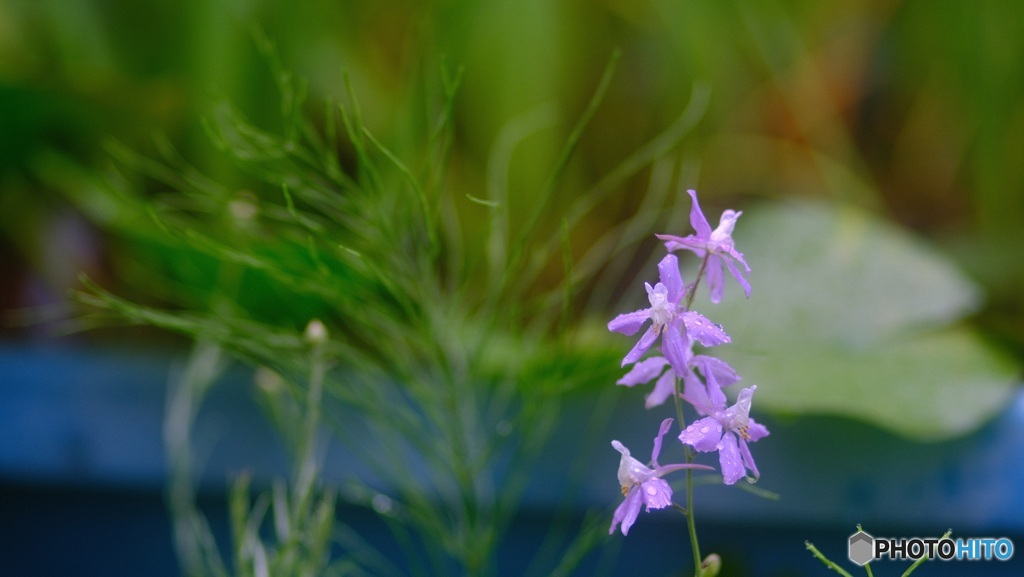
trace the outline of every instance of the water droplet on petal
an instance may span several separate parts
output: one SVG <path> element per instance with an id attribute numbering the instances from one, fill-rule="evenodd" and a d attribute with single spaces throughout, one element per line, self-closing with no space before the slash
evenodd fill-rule
<path id="1" fill-rule="evenodd" d="M 655 487 L 651 486 L 650 486 L 646 489 L 648 494 L 652 496 L 656 495 L 657 491 Z"/>

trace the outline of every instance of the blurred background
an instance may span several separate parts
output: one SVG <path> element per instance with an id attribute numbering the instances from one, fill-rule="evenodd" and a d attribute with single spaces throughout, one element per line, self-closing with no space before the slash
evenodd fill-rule
<path id="1" fill-rule="evenodd" d="M 0 0 L 0 348 L 0 388 L 7 396 L 0 539 L 21 545 L 47 535 L 94 531 L 87 517 L 107 509 L 122 545 L 143 539 L 156 553 L 121 558 L 124 574 L 149 573 L 151 559 L 174 560 L 159 501 L 162 460 L 139 449 L 122 468 L 116 447 L 95 475 L 78 476 L 82 438 L 59 431 L 52 460 L 43 448 L 54 420 L 110 427 L 119 417 L 99 418 L 85 387 L 114 387 L 118 407 L 142 407 L 131 415 L 155 431 L 151 450 L 158 452 L 165 351 L 180 350 L 185 341 L 150 329 L 106 329 L 62 337 L 53 321 L 75 313 L 68 298 L 82 272 L 112 292 L 142 302 L 175 302 L 165 281 L 177 271 L 152 243 L 142 243 L 97 184 L 119 179 L 145 196 L 167 193 L 167 187 L 139 177 L 117 160 L 130 150 L 136 159 L 177 157 L 227 190 L 244 189 L 250 182 L 208 136 L 208 122 L 226 101 L 267 131 L 281 128 L 281 100 L 261 37 L 273 44 L 282 68 L 307 84 L 306 112 L 315 122 L 325 120 L 325 102 L 357 94 L 366 126 L 401 151 L 415 150 L 423 86 L 461 67 L 447 185 L 458 193 L 484 199 L 501 149 L 516 143 L 508 185 L 512 210 L 536 204 L 553 161 L 616 51 L 622 51 L 613 78 L 539 227 L 554 230 L 573 199 L 671 128 L 697 98 L 708 98 L 697 123 L 653 164 L 627 176 L 571 230 L 574 257 L 635 216 L 641 197 L 664 180 L 663 215 L 652 221 L 679 235 L 688 233 L 687 187 L 699 189 L 711 224 L 724 208 L 743 209 L 755 230 L 744 247 L 741 218 L 736 241 L 753 267 L 752 285 L 777 283 L 779 299 L 817 271 L 815 261 L 783 260 L 772 273 L 772 236 L 789 249 L 829 244 L 849 215 L 885 242 L 857 245 L 868 262 L 883 262 L 856 291 L 871 304 L 920 301 L 935 279 L 937 307 L 898 322 L 951 328 L 957 335 L 891 375 L 930 365 L 929 354 L 949 359 L 961 373 L 949 386 L 981 401 L 967 421 L 936 425 L 932 412 L 902 428 L 907 412 L 875 413 L 889 398 L 795 403 L 788 392 L 764 399 L 783 438 L 767 458 L 799 469 L 771 490 L 798 494 L 807 482 L 799 451 L 826 459 L 837 450 L 852 451 L 842 477 L 848 501 L 810 506 L 743 514 L 722 497 L 717 521 L 724 536 L 731 521 L 771 527 L 773 517 L 787 519 L 792 557 L 803 557 L 802 541 L 821 532 L 843 559 L 842 538 L 865 510 L 883 511 L 914 496 L 922 499 L 903 516 L 879 517 L 888 529 L 942 533 L 951 517 L 916 515 L 953 501 L 967 508 L 1019 481 L 1024 415 L 1018 387 L 1024 346 L 1024 8 L 1012 2 L 859 0 L 840 3 L 794 1 L 371 1 L 149 0 L 145 2 Z M 582 284 L 575 319 L 601 321 L 639 304 L 635 278 L 650 278 L 658 242 L 648 233 L 619 258 L 623 282 Z M 964 525 L 989 533 L 1024 532 L 1021 496 L 1006 492 L 983 503 L 990 515 L 963 513 Z M 830 370 L 801 360 L 774 368 L 742 348 L 733 360 L 763 381 Z M 856 465 L 871 446 L 894 466 L 892 491 Z M 867 313 L 839 295 L 820 306 L 845 311 L 827 330 L 841 333 Z M 808 427 L 853 440 L 846 450 L 799 440 Z M 102 376 L 126 370 L 114 351 L 123 350 L 143 388 Z M 115 556 L 92 540 L 81 562 L 99 566 Z M 0 567 L 29 568 L 9 544 L 0 542 Z M 898 455 L 920 451 L 935 475 L 907 465 Z M 806 220 L 779 217 L 778 206 L 801 207 Z M 19 538 L 19 522 L 36 518 L 36 532 Z M 1004 479 L 998 486 L 974 483 L 984 472 Z M 899 271 L 924 286 L 909 294 Z M 750 574 L 806 574 L 798 567 Z M 852 415 L 858 422 L 835 422 L 821 415 Z M 920 256 L 935 275 L 914 273 Z M 716 321 L 726 322 L 740 314 L 726 309 Z M 935 409 L 955 413 L 958 400 Z M 152 519 L 122 520 L 152 510 Z M 77 376 L 87 384 L 67 392 Z M 906 406 L 923 404 L 910 393 Z"/>
<path id="2" fill-rule="evenodd" d="M 584 107 L 614 49 L 622 49 L 622 62 L 577 156 L 576 178 L 590 183 L 670 125 L 682 111 L 696 82 L 711 86 L 710 107 L 684 151 L 700 169 L 689 181 L 719 206 L 746 206 L 751 198 L 791 196 L 849 200 L 917 232 L 944 251 L 985 288 L 987 304 L 978 321 L 1019 356 L 1024 337 L 1020 305 L 1024 170 L 1018 154 L 1024 138 L 1022 16 L 1015 5 L 996 3 L 967 6 L 957 2 L 851 2 L 829 7 L 812 2 L 559 2 L 303 2 L 288 6 L 258 1 L 173 2 L 3 2 L 0 69 L 2 76 L 3 306 L 9 309 L 62 297 L 80 270 L 109 271 L 112 253 L 131 250 L 95 226 L 67 198 L 82 188 L 75 176 L 110 162 L 103 143 L 113 139 L 145 156 L 159 156 L 155 135 L 165 137 L 186 160 L 212 177 L 230 183 L 232 168 L 204 134 L 202 121 L 225 98 L 258 122 L 274 123 L 279 96 L 251 32 L 257 26 L 276 44 L 285 67 L 308 82 L 314 114 L 320 99 L 344 95 L 344 74 L 350 76 L 371 128 L 391 139 L 423 78 L 445 62 L 465 69 L 456 104 L 455 187 L 482 191 L 486 160 L 502 127 L 545 104 L 559 108 L 571 122 Z M 630 215 L 630 202 L 646 185 L 646 177 L 625 185 L 588 226 L 598 231 Z M 555 134 L 523 154 L 549 155 L 562 135 Z M 516 175 L 539 191 L 539 173 Z"/>

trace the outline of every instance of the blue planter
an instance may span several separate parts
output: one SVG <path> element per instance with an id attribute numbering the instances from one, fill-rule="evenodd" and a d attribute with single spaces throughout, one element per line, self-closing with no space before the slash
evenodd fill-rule
<path id="1" fill-rule="evenodd" d="M 166 469 L 161 427 L 169 372 L 183 355 L 134 351 L 6 346 L 0 353 L 0 575 L 178 575 L 163 497 Z M 955 536 L 1008 536 L 1024 547 L 1024 395 L 1019 395 L 1002 416 L 967 438 L 936 444 L 915 444 L 855 422 L 830 418 L 766 419 L 773 435 L 751 446 L 763 477 L 758 487 L 781 494 L 781 501 L 769 501 L 737 489 L 715 485 L 697 487 L 697 517 L 704 551 L 718 551 L 726 561 L 724 575 L 826 575 L 830 572 L 806 553 L 805 539 L 856 574 L 846 559 L 846 540 L 858 522 L 876 536 L 937 536 L 952 527 Z M 619 456 L 608 444 L 615 437 L 644 455 L 661 415 L 646 414 L 638 397 L 619 388 L 615 417 L 599 434 L 581 439 L 593 402 L 582 397 L 569 400 L 560 427 L 525 493 L 523 508 L 500 552 L 501 575 L 520 573 L 573 483 L 567 464 L 586 446 L 593 449 L 582 484 L 573 489 L 571 523 L 592 507 L 611 511 L 621 498 L 615 477 Z M 215 527 L 224 527 L 223 491 L 232 475 L 246 469 L 262 480 L 285 471 L 286 457 L 248 392 L 248 373 L 239 369 L 208 400 L 197 431 L 212 447 L 203 472 L 204 500 Z M 673 575 L 688 558 L 685 528 L 679 515 L 669 511 L 642 513 L 627 539 L 616 533 L 583 562 L 579 575 L 589 575 L 602 568 L 612 575 Z M 1024 575 L 1024 552 L 1007 562 L 936 562 L 919 570 L 921 577 L 973 574 Z M 386 540 L 386 529 L 367 511 L 348 507 L 341 512 L 346 521 Z M 885 561 L 874 565 L 876 576 L 901 574 L 903 564 Z M 327 463 L 351 463 L 342 447 L 334 447 Z M 327 482 L 342 478 L 342 471 L 328 466 Z"/>

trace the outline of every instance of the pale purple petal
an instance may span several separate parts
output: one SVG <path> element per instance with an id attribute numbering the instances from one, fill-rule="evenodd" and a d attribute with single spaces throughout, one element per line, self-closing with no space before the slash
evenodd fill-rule
<path id="1" fill-rule="evenodd" d="M 662 445 L 662 438 L 669 430 L 672 424 L 673 420 L 672 418 L 665 418 L 661 424 L 657 435 L 654 440 L 651 458 L 651 462 L 654 467 L 659 466 L 657 461 Z"/>
<path id="2" fill-rule="evenodd" d="M 757 388 L 756 384 L 741 390 L 738 394 L 735 404 L 726 411 L 731 413 L 740 419 L 740 421 L 745 427 L 749 422 L 749 414 L 752 404 L 752 397 Z"/>
<path id="3" fill-rule="evenodd" d="M 682 317 L 678 316 L 664 329 L 661 348 L 663 356 L 667 359 L 672 368 L 677 375 L 685 375 L 688 371 L 687 363 L 689 359 L 687 341 L 684 336 L 683 331 L 685 320 L 685 313 Z"/>
<path id="4" fill-rule="evenodd" d="M 725 433 L 718 444 L 720 466 L 723 476 L 723 480 L 725 484 L 729 485 L 733 484 L 745 475 L 745 470 L 735 434 L 730 433 Z"/>
<path id="5" fill-rule="evenodd" d="M 724 277 L 721 262 L 721 257 L 713 254 L 708 258 L 706 269 L 706 277 L 709 290 L 709 298 L 712 303 L 717 304 L 721 301 L 724 290 Z"/>
<path id="6" fill-rule="evenodd" d="M 727 403 L 727 400 L 718 382 L 713 373 L 711 373 L 706 376 L 706 382 L 707 392 L 712 406 L 719 410 L 725 407 Z"/>
<path id="7" fill-rule="evenodd" d="M 684 384 L 684 389 L 683 394 L 687 401 L 701 414 L 706 415 L 715 411 L 717 407 L 713 405 L 707 393 L 707 389 L 696 373 L 692 371 L 683 378 Z"/>
<path id="8" fill-rule="evenodd" d="M 730 338 L 720 326 L 713 323 L 701 314 L 694 311 L 685 311 L 681 316 L 686 329 L 686 335 L 696 341 L 705 346 L 715 346 L 731 342 Z M 672 359 L 666 354 L 665 356 L 672 362 Z"/>
<path id="9" fill-rule="evenodd" d="M 607 324 L 610 331 L 617 332 L 627 335 L 631 335 L 636 333 L 640 329 L 644 322 L 648 320 L 650 315 L 650 308 L 628 313 L 620 314 Z"/>
<path id="10" fill-rule="evenodd" d="M 646 396 L 645 401 L 645 408 L 650 409 L 662 404 L 673 394 L 675 387 L 675 371 L 670 369 L 664 372 L 657 381 L 651 393 Z"/>
<path id="11" fill-rule="evenodd" d="M 711 233 L 709 240 L 711 244 L 716 245 L 714 250 L 721 251 L 728 251 L 733 245 L 732 235 L 737 220 L 743 214 L 742 211 L 736 211 L 728 209 L 721 214 L 718 227 Z"/>
<path id="12" fill-rule="evenodd" d="M 745 468 L 751 471 L 753 479 L 756 481 L 760 475 L 749 449 L 748 444 L 744 439 L 739 442 L 739 449 Z"/>
<path id="13" fill-rule="evenodd" d="M 659 262 L 658 266 L 660 278 L 660 282 L 668 289 L 668 301 L 674 304 L 678 304 L 682 298 L 683 290 L 683 283 L 678 264 L 678 260 L 676 256 L 672 254 L 668 254 Z"/>
<path id="14" fill-rule="evenodd" d="M 653 357 L 636 363 L 631 370 L 616 383 L 622 385 L 631 387 L 640 384 L 647 383 L 659 376 L 668 362 L 664 357 Z"/>
<path id="15" fill-rule="evenodd" d="M 664 234 L 656 234 L 655 236 L 664 242 L 667 251 L 672 252 L 679 250 L 689 250 L 695 253 L 698 257 L 702 258 L 706 255 L 707 241 L 702 240 L 693 235 L 682 237 L 674 235 Z"/>
<path id="16" fill-rule="evenodd" d="M 664 508 L 672 504 L 672 491 L 670 485 L 665 480 L 655 477 L 643 482 L 640 487 L 643 502 L 647 506 L 647 510 Z"/>
<path id="17" fill-rule="evenodd" d="M 770 434 L 768 430 L 765 426 L 750 419 L 748 424 L 747 433 L 749 441 L 755 442 L 762 438 L 766 437 Z"/>
<path id="18" fill-rule="evenodd" d="M 696 470 L 714 470 L 714 468 L 710 466 L 692 463 L 690 464 L 672 464 L 661 466 L 655 468 L 653 477 L 662 477 L 671 472 L 687 469 Z"/>
<path id="19" fill-rule="evenodd" d="M 710 237 L 712 230 L 700 207 L 697 197 L 696 191 L 691 189 L 687 191 L 692 199 L 692 204 L 690 218 L 691 225 L 694 229 L 698 237 L 706 240 Z"/>
<path id="20" fill-rule="evenodd" d="M 678 437 L 682 443 L 690 445 L 696 450 L 702 452 L 707 452 L 715 450 L 722 436 L 722 424 L 716 419 L 712 417 L 705 417 L 690 424 Z"/>
<path id="21" fill-rule="evenodd" d="M 732 261 L 728 259 L 722 258 L 723 259 L 731 274 L 744 290 L 747 297 L 749 298 L 751 290 L 751 288 L 748 282 Z M 749 272 L 749 267 L 747 269 Z"/>
<path id="22" fill-rule="evenodd" d="M 624 536 L 627 535 L 630 528 L 634 523 L 641 509 L 642 502 L 640 493 L 639 486 L 634 486 L 630 490 L 623 502 L 617 507 L 614 513 L 612 523 L 609 530 L 609 534 L 613 534 L 616 528 L 621 522 L 621 531 Z"/>
<path id="23" fill-rule="evenodd" d="M 612 446 L 622 454 L 617 472 L 617 476 L 620 486 L 625 487 L 629 487 L 635 484 L 643 481 L 655 475 L 654 471 L 629 454 L 629 450 L 617 441 L 612 441 Z"/>
<path id="24" fill-rule="evenodd" d="M 721 385 L 717 378 L 716 371 L 708 370 L 708 365 L 710 362 L 717 361 L 728 368 L 728 365 L 712 357 L 700 355 L 694 359 L 695 364 L 705 376 L 706 386 L 707 403 L 716 410 L 720 410 L 725 407 L 727 400 L 721 389 Z"/>
<path id="25" fill-rule="evenodd" d="M 727 386 L 739 380 L 739 376 L 725 361 L 704 355 L 697 355 L 693 360 L 693 364 L 701 374 L 705 375 L 705 379 L 708 383 L 708 396 L 711 402 L 711 406 L 719 410 L 724 409 L 726 402 L 725 395 L 722 391 L 722 386 Z"/>
<path id="26" fill-rule="evenodd" d="M 633 348 L 626 356 L 623 360 L 621 366 L 625 366 L 638 361 L 651 346 L 657 338 L 658 334 L 657 327 L 652 325 L 641 337 Z"/>
<path id="27" fill-rule="evenodd" d="M 624 446 L 620 441 L 616 440 L 612 440 L 611 443 L 612 447 L 623 456 L 628 457 L 631 455 L 629 449 Z"/>
<path id="28" fill-rule="evenodd" d="M 742 264 L 746 272 L 750 273 L 750 268 L 746 262 L 744 257 L 742 253 L 738 252 L 734 247 L 731 246 L 727 248 L 728 254 L 738 261 L 741 265 Z"/>
<path id="29" fill-rule="evenodd" d="M 698 368 L 702 374 L 710 378 L 714 378 L 717 383 L 720 387 L 726 387 L 739 381 L 741 378 L 730 365 L 720 359 L 714 357 L 703 355 L 698 355 L 694 357 L 693 362 Z"/>
<path id="30" fill-rule="evenodd" d="M 677 235 L 665 234 L 655 234 L 656 238 L 665 242 L 666 246 L 669 250 L 677 250 L 682 247 L 682 243 L 687 242 L 687 238 L 692 238 L 692 235 L 685 237 L 681 237 Z"/>

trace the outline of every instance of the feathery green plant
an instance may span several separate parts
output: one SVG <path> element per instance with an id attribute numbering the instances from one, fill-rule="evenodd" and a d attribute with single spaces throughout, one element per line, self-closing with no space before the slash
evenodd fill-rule
<path id="1" fill-rule="evenodd" d="M 170 167 L 113 147 L 114 156 L 173 192 L 146 198 L 125 189 L 110 197 L 124 216 L 114 226 L 172 252 L 151 273 L 167 276 L 166 307 L 144 306 L 110 293 L 86 278 L 79 299 L 93 310 L 83 322 L 147 324 L 183 334 L 198 343 L 188 369 L 172 393 L 166 429 L 172 472 L 170 502 L 185 568 L 192 575 L 339 574 L 389 573 L 388 564 L 353 551 L 332 563 L 327 534 L 345 544 L 362 543 L 354 529 L 334 524 L 334 491 L 320 480 L 321 421 L 386 484 L 349 493 L 350 498 L 387 496 L 383 515 L 408 557 L 402 573 L 487 575 L 497 572 L 495 554 L 539 454 L 557 424 L 561 395 L 588 383 L 607 381 L 611 355 L 573 318 L 572 295 L 597 269 L 572 263 L 571 230 L 610 190 L 672 148 L 698 121 L 708 100 L 706 91 L 696 90 L 680 120 L 576 200 L 558 227 L 544 218 L 572 155 L 611 80 L 617 58 L 612 58 L 588 106 L 570 132 L 537 203 L 518 216 L 500 179 L 484 198 L 455 191 L 445 179 L 459 73 L 442 72 L 437 90 L 423 92 L 420 144 L 412 150 L 392 150 L 367 128 L 350 87 L 346 105 L 326 104 L 321 130 L 307 117 L 303 87 L 277 61 L 268 42 L 259 38 L 281 88 L 283 129 L 275 132 L 254 125 L 226 103 L 206 124 L 215 143 L 246 175 L 242 187 L 213 182 L 168 152 Z M 216 380 L 224 355 L 250 363 L 272 386 L 256 387 L 294 460 L 290 480 L 252 499 L 248 479 L 239 479 L 231 493 L 230 509 L 235 559 L 229 572 L 193 498 L 189 430 L 205 393 Z M 602 531 L 602 523 L 593 524 L 559 547 L 565 555 L 533 570 L 544 574 L 568 572 Z M 554 264 L 565 277 L 553 284 L 544 276 Z M 266 540 L 266 524 L 274 525 L 273 539 Z M 511 170 L 507 157 L 495 162 Z M 483 219 L 485 227 L 465 226 Z"/>

